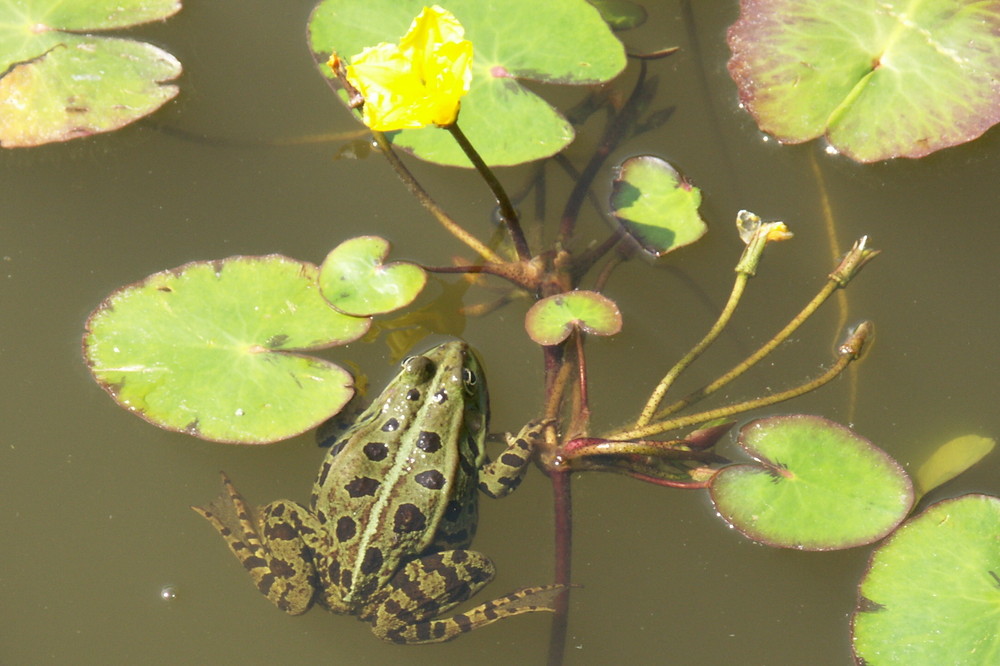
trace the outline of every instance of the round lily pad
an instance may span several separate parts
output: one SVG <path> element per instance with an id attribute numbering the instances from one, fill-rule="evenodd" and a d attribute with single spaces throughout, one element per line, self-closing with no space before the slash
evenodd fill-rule
<path id="1" fill-rule="evenodd" d="M 827 550 L 848 548 L 876 541 L 890 532 L 904 519 L 914 499 L 911 481 L 899 465 L 884 452 L 848 428 L 818 416 L 793 415 L 765 418 L 750 422 L 739 431 L 739 444 L 759 463 L 733 465 L 718 472 L 711 483 L 711 495 L 720 516 L 750 538 L 774 546 L 807 550 Z"/>
<path id="2" fill-rule="evenodd" d="M 586 333 L 605 336 L 614 335 L 620 331 L 622 324 L 621 314 L 614 301 L 596 292 L 583 290 L 578 290 L 545 298 L 533 305 L 526 314 L 525 327 L 532 340 L 542 345 L 555 345 L 566 339 L 575 327 Z"/>
<path id="3" fill-rule="evenodd" d="M 181 9 L 179 0 L 95 0 L 87 2 L 66 2 L 62 0 L 33 0 L 27 3 L 14 0 L 0 0 L 0 118 L 0 145 L 7 147 L 32 146 L 114 130 L 153 112 L 178 93 L 176 85 L 161 85 L 178 77 L 181 72 L 180 63 L 170 54 L 150 44 L 127 39 L 80 34 L 85 31 L 121 28 L 168 17 Z"/>
<path id="4" fill-rule="evenodd" d="M 1000 498 L 973 494 L 937 503 L 899 528 L 872 555 L 867 572 L 859 585 L 858 604 L 852 620 L 853 646 L 858 662 L 877 666 L 881 664 L 962 664 L 968 666 L 992 666 L 1000 662 Z"/>
<path id="5" fill-rule="evenodd" d="M 317 266 L 278 255 L 258 257 L 240 256 L 213 262 L 196 262 L 156 274 L 112 293 L 88 318 L 83 351 L 95 379 L 119 404 L 156 425 L 212 441 L 259 444 L 286 439 L 315 426 L 339 410 L 354 394 L 351 374 L 333 363 L 291 351 L 328 347 L 356 339 L 366 332 L 370 321 L 333 311 L 320 295 Z"/>
<path id="6" fill-rule="evenodd" d="M 666 161 L 651 155 L 643 155 L 627 159 L 618 167 L 610 200 L 611 212 L 646 251 L 658 256 L 694 242 L 706 233 L 707 227 L 698 214 L 701 198 L 700 190 L 689 183 Z"/>
<path id="7" fill-rule="evenodd" d="M 506 0 L 497 3 L 480 0 L 452 0 L 444 7 L 463 24 L 466 39 L 473 41 L 473 77 L 469 93 L 462 99 L 458 123 L 486 162 L 492 165 L 511 165 L 547 157 L 561 150 L 575 138 L 571 125 L 553 107 L 517 82 L 521 78 L 548 83 L 585 85 L 605 82 L 620 73 L 625 64 L 624 48 L 592 5 L 580 0 Z M 324 76 L 333 76 L 326 63 L 333 50 L 346 60 L 381 42 L 397 43 L 425 4 L 425 0 L 325 0 L 316 7 L 309 21 L 309 43 Z M 389 133 L 390 141 L 423 159 L 437 163 L 468 167 L 472 165 L 449 133 L 435 126 Z"/>
<path id="8" fill-rule="evenodd" d="M 387 313 L 409 305 L 423 289 L 427 279 L 426 272 L 419 266 L 406 262 L 383 263 L 390 250 L 390 242 L 375 235 L 348 239 L 330 252 L 322 264 L 320 271 L 320 286 L 324 297 L 337 309 L 347 314 L 361 316 Z"/>
<path id="9" fill-rule="evenodd" d="M 728 68 L 738 87 L 741 100 L 762 130 L 789 144 L 803 142 L 826 134 L 832 146 L 858 161 L 871 162 L 899 156 L 917 157 L 976 138 L 1000 120 L 1000 15 L 995 2 L 969 2 L 965 0 L 870 0 L 832 3 L 827 0 L 742 0 L 740 18 L 727 33 L 732 55 Z"/>

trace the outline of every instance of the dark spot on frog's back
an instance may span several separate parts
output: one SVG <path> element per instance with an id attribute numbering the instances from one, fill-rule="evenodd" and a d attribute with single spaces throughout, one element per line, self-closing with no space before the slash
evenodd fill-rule
<path id="1" fill-rule="evenodd" d="M 399 424 L 398 420 L 394 418 L 390 418 L 382 425 L 381 430 L 385 432 L 393 432 L 399 429 Z"/>
<path id="2" fill-rule="evenodd" d="M 355 536 L 357 527 L 354 519 L 349 516 L 343 516 L 338 519 L 335 532 L 337 539 L 341 542 L 345 542 L 351 539 Z"/>
<path id="3" fill-rule="evenodd" d="M 328 474 L 333 464 L 327 460 L 323 462 L 317 483 L 318 486 L 323 486 L 326 482 Z"/>
<path id="4" fill-rule="evenodd" d="M 428 489 L 435 490 L 440 490 L 445 484 L 446 479 L 440 471 L 434 470 L 430 470 L 419 473 L 414 476 L 414 480 L 420 485 Z"/>
<path id="5" fill-rule="evenodd" d="M 427 453 L 432 453 L 441 449 L 441 441 L 439 436 L 437 433 L 429 431 L 421 431 L 417 440 L 417 447 Z"/>
<path id="6" fill-rule="evenodd" d="M 426 525 L 426 518 L 422 511 L 415 505 L 411 503 L 404 503 L 399 506 L 395 513 L 393 521 L 393 531 L 397 533 L 405 533 L 423 530 Z"/>
<path id="7" fill-rule="evenodd" d="M 361 566 L 361 572 L 367 575 L 377 572 L 383 564 L 383 556 L 381 550 L 375 547 L 369 547 L 366 551 Z"/>
<path id="8" fill-rule="evenodd" d="M 378 488 L 380 484 L 378 480 L 368 477 L 358 477 L 346 484 L 345 489 L 350 497 L 354 498 L 366 496 L 372 496 Z"/>
<path id="9" fill-rule="evenodd" d="M 377 462 L 385 459 L 388 453 L 388 447 L 386 443 L 380 442 L 369 442 L 363 447 L 363 451 L 368 460 L 373 462 Z"/>

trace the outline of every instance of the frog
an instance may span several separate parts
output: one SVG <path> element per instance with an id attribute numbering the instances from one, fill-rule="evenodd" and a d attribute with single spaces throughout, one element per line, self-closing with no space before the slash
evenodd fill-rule
<path id="1" fill-rule="evenodd" d="M 464 341 L 452 340 L 403 361 L 396 377 L 346 431 L 334 434 L 323 460 L 307 506 L 288 500 L 273 501 L 255 512 L 222 472 L 223 493 L 206 507 L 191 507 L 215 528 L 265 596 L 287 614 L 302 614 L 315 603 L 335 613 L 355 615 L 369 624 L 377 637 L 392 643 L 417 644 L 442 642 L 505 618 L 530 612 L 551 612 L 563 585 L 531 586 L 448 617 L 441 617 L 474 595 L 496 576 L 491 558 L 469 548 L 476 530 L 478 493 L 499 499 L 516 489 L 523 478 L 545 422 L 531 422 L 515 436 L 506 436 L 506 448 L 492 461 L 485 447 L 489 428 L 489 397 L 482 364 Z"/>

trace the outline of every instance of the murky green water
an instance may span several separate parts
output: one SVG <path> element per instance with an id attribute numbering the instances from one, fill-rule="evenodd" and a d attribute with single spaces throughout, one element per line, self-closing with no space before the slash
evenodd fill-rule
<path id="1" fill-rule="evenodd" d="M 365 232 L 392 238 L 399 255 L 441 265 L 464 249 L 437 230 L 380 159 L 333 160 L 340 144 L 276 145 L 287 138 L 356 128 L 314 70 L 302 36 L 311 2 L 218 1 L 191 4 L 173 20 L 140 31 L 184 62 L 181 96 L 146 123 L 72 144 L 0 153 L 0 360 L 5 387 L 0 463 L 4 565 L 0 575 L 2 663 L 355 663 L 542 663 L 546 649 L 548 617 L 524 616 L 435 648 L 383 646 L 357 621 L 314 610 L 301 618 L 286 617 L 259 596 L 215 533 L 186 507 L 216 495 L 219 469 L 225 469 L 252 501 L 305 497 L 321 454 L 308 437 L 259 450 L 210 444 L 154 429 L 117 408 L 91 381 L 78 356 L 83 319 L 113 288 L 194 259 L 277 252 L 317 262 L 338 241 Z M 773 333 L 819 288 L 832 265 L 811 159 L 817 158 L 830 195 L 841 245 L 865 233 L 884 253 L 849 288 L 849 320 L 874 319 L 878 342 L 859 370 L 854 412 L 847 378 L 782 408 L 845 420 L 908 465 L 918 464 L 934 445 L 960 433 L 1000 434 L 1000 412 L 996 408 L 1000 224 L 1000 133 L 922 160 L 863 167 L 823 155 L 821 146 L 779 147 L 765 142 L 736 104 L 725 69 L 724 28 L 736 10 L 696 9 L 709 96 L 704 96 L 691 43 L 673 2 L 664 2 L 646 27 L 628 38 L 636 50 L 679 44 L 686 50 L 651 68 L 660 77 L 660 102 L 678 107 L 666 127 L 626 144 L 612 159 L 649 151 L 671 160 L 704 190 L 710 236 L 656 268 L 638 261 L 618 272 L 606 291 L 625 311 L 625 333 L 593 345 L 592 394 L 598 427 L 632 416 L 660 374 L 699 337 L 725 299 L 740 246 L 730 223 L 740 207 L 789 222 L 797 239 L 771 249 L 731 329 L 683 386 L 711 379 Z M 869 550 L 813 554 L 774 550 L 751 544 L 716 520 L 704 495 L 660 489 L 617 477 L 590 474 L 575 481 L 575 592 L 567 662 L 575 664 L 678 662 L 768 664 L 847 664 L 848 617 Z M 518 493 L 502 502 L 485 503 L 476 547 L 494 557 L 501 573 L 482 598 L 551 578 L 551 514 L 547 481 L 534 472 Z M 541 358 L 521 331 L 522 304 L 469 323 L 464 334 L 487 358 L 496 429 L 515 429 L 538 411 Z M 773 357 L 729 390 L 729 398 L 745 398 L 801 380 L 832 359 L 836 311 L 830 306 Z M 472 175 L 414 163 L 416 173 L 454 215 L 482 234 L 488 233 L 489 196 Z M 971 491 L 1000 492 L 997 454 L 939 496 Z M 393 372 L 380 346 L 350 350 L 379 384 Z M 524 172 L 506 169 L 500 177 L 518 185 Z M 569 186 L 551 183 L 554 202 Z M 165 585 L 177 593 L 171 601 L 160 598 Z"/>

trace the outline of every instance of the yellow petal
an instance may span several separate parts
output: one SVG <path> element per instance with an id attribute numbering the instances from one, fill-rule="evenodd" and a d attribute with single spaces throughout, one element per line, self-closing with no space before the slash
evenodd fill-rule
<path id="1" fill-rule="evenodd" d="M 346 70 L 347 79 L 364 97 L 363 118 L 366 125 L 378 132 L 422 127 L 431 124 L 448 125 L 454 122 L 459 109 L 461 97 L 467 93 L 471 84 L 472 43 L 463 39 L 464 29 L 452 14 L 436 6 L 422 10 L 398 45 L 384 43 L 367 49 L 353 58 Z"/>

